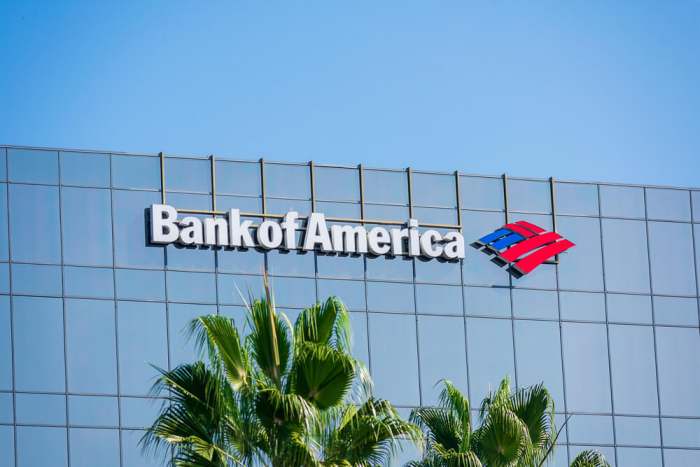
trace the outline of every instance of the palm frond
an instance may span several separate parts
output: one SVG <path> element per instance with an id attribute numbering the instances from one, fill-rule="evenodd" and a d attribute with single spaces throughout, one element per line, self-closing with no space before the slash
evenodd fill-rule
<path id="1" fill-rule="evenodd" d="M 313 344 L 305 341 L 297 346 L 294 362 L 290 375 L 290 380 L 294 392 L 298 394 L 321 409 L 325 409 L 342 402 L 351 387 L 355 375 L 354 370 L 355 366 L 353 358 L 347 354 L 327 346 Z"/>
<path id="2" fill-rule="evenodd" d="M 605 458 L 600 452 L 588 450 L 586 450 L 579 453 L 572 462 L 570 467 L 610 467 L 610 465 Z"/>

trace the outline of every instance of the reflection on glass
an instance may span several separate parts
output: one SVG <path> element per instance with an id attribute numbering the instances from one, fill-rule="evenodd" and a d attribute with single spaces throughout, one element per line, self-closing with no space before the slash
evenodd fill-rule
<path id="1" fill-rule="evenodd" d="M 693 249 L 692 228 L 690 224 L 663 222 L 648 222 L 649 234 L 649 243 L 652 277 L 652 285 L 654 294 L 681 295 L 690 295 L 695 296 L 697 292 L 696 287 L 695 274 L 693 258 Z"/>
<path id="2" fill-rule="evenodd" d="M 112 155 L 112 179 L 113 187 L 118 188 L 147 189 L 152 189 L 159 190 L 161 186 L 160 159 L 158 157 L 130 156 Z M 166 191 L 169 182 L 166 178 Z"/>
<path id="3" fill-rule="evenodd" d="M 680 416 L 700 416 L 700 400 L 697 396 L 700 391 L 700 367 L 696 364 L 700 358 L 700 336 L 697 329 L 683 328 L 673 328 L 658 326 L 656 330 L 658 371 L 661 411 L 661 415 Z"/>
<path id="4" fill-rule="evenodd" d="M 7 161 L 8 169 L 8 179 L 13 182 L 20 183 L 58 184 L 58 153 L 53 151 L 22 149 L 8 149 Z"/>
<path id="5" fill-rule="evenodd" d="M 362 281 L 336 280 L 321 279 L 317 281 L 318 291 L 319 300 L 324 300 L 331 296 L 335 296 L 341 299 L 341 300 L 349 310 L 356 311 L 363 311 L 366 309 L 365 290 L 365 283 Z"/>
<path id="6" fill-rule="evenodd" d="M 17 261 L 48 263 L 60 263 L 61 258 L 59 202 L 59 193 L 57 187 L 21 185 L 10 185 L 10 233 L 12 240 L 12 260 Z"/>
<path id="7" fill-rule="evenodd" d="M 211 160 L 197 159 L 171 158 L 165 158 L 165 167 L 166 189 L 169 191 L 179 191 L 211 193 Z"/>
<path id="8" fill-rule="evenodd" d="M 600 185 L 601 209 L 601 215 L 605 217 L 640 218 L 645 218 L 645 213 L 644 192 L 642 188 L 634 187 L 629 187 Z"/>
<path id="9" fill-rule="evenodd" d="M 698 326 L 698 304 L 696 298 L 664 297 L 657 296 L 653 298 L 655 323 L 660 324 Z"/>
<path id="10" fill-rule="evenodd" d="M 690 194 L 687 190 L 646 188 L 647 215 L 649 219 L 685 221 L 689 222 L 691 219 Z"/>
<path id="11" fill-rule="evenodd" d="M 561 308 L 561 320 L 603 321 L 605 321 L 605 296 L 602 294 L 594 293 L 572 292 L 560 292 L 559 297 Z"/>
<path id="12" fill-rule="evenodd" d="M 69 432 L 70 448 L 70 463 L 71 467 L 90 467 L 95 465 L 95 460 L 98 459 L 101 467 L 119 467 L 119 439 L 117 430 L 94 429 L 78 428 L 71 428 Z"/>
<path id="13" fill-rule="evenodd" d="M 60 266 L 52 266 L 21 264 L 12 264 L 11 268 L 13 279 L 12 287 L 14 294 L 61 296 L 62 290 L 62 285 L 61 270 Z"/>
<path id="14" fill-rule="evenodd" d="M 695 448 L 700 448 L 700 419 L 676 418 L 661 418 L 664 437 L 664 445 L 669 446 Z"/>
<path id="15" fill-rule="evenodd" d="M 499 178 L 493 178 L 466 176 L 460 176 L 460 201 L 462 209 L 473 209 L 504 210 L 504 198 L 503 181 Z"/>
<path id="16" fill-rule="evenodd" d="M 611 322 L 633 323 L 652 324 L 652 316 L 651 297 L 644 295 L 632 295 L 612 294 L 607 294 L 608 320 Z"/>
<path id="17" fill-rule="evenodd" d="M 510 290 L 503 288 L 465 287 L 466 315 L 478 316 L 510 317 L 511 313 Z"/>
<path id="18" fill-rule="evenodd" d="M 194 303 L 216 303 L 216 286 L 215 275 L 211 273 L 202 273 L 170 271 L 166 272 L 167 286 L 167 296 L 170 301 Z"/>
<path id="19" fill-rule="evenodd" d="M 359 184 L 359 173 L 357 169 L 329 167 L 314 167 L 315 197 L 321 200 L 346 201 L 359 201 L 360 197 Z"/>
<path id="20" fill-rule="evenodd" d="M 67 455 L 66 428 L 22 426 L 16 427 L 16 443 L 18 466 L 25 467 L 44 467 L 48 466 L 57 467 L 68 467 Z"/>
<path id="21" fill-rule="evenodd" d="M 624 416 L 615 416 L 615 420 L 616 440 L 619 445 L 639 445 L 660 446 L 659 418 Z M 666 438 L 666 430 L 664 430 L 664 435 Z"/>
<path id="22" fill-rule="evenodd" d="M 513 346 L 513 337 L 511 324 L 510 320 L 467 318 L 467 338 L 470 381 L 470 401 L 482 401 L 489 391 L 495 391 L 503 378 L 509 376 L 513 387 L 515 383 L 514 375 Z M 486 348 L 498 349 L 498 352 L 482 352 Z"/>
<path id="23" fill-rule="evenodd" d="M 19 393 L 15 395 L 16 422 L 20 424 L 40 424 L 65 425 L 66 421 L 66 395 L 42 394 L 31 394 Z"/>
<path id="24" fill-rule="evenodd" d="M 64 267 L 63 271 L 64 277 L 64 294 L 68 296 L 88 298 L 114 298 L 114 287 L 113 270 L 110 268 L 68 267 Z"/>
<path id="25" fill-rule="evenodd" d="M 367 308 L 371 311 L 376 311 L 396 313 L 415 313 L 413 284 L 393 283 L 367 282 Z"/>
<path id="26" fill-rule="evenodd" d="M 454 175 L 436 174 L 412 172 L 412 200 L 414 205 L 425 206 L 437 206 L 453 208 L 457 206 L 456 199 L 455 179 Z"/>
<path id="27" fill-rule="evenodd" d="M 310 199 L 310 170 L 309 166 L 303 165 L 279 164 L 275 163 L 266 163 L 264 168 L 266 197 L 285 197 L 301 199 Z"/>
<path id="28" fill-rule="evenodd" d="M 112 230 L 111 199 L 109 190 L 82 188 L 63 188 L 61 197 L 62 211 L 62 219 L 63 261 L 68 264 L 106 266 L 112 266 Z"/>
<path id="29" fill-rule="evenodd" d="M 558 319 L 559 314 L 557 294 L 553 291 L 521 290 L 513 290 L 512 294 L 513 304 L 513 312 L 514 316 L 524 318 Z"/>
<path id="30" fill-rule="evenodd" d="M 605 258 L 605 278 L 607 285 L 607 290 L 618 292 L 630 292 L 649 293 L 649 272 L 647 250 L 647 240 L 645 223 L 640 221 L 608 219 L 603 219 L 602 224 L 604 252 Z"/>
<path id="31" fill-rule="evenodd" d="M 165 300 L 165 275 L 163 271 L 134 270 L 124 269 L 115 269 L 116 278 L 116 292 L 117 298 L 126 299 L 151 300 Z"/>
<path id="32" fill-rule="evenodd" d="M 655 467 L 662 465 L 661 456 L 661 449 L 649 448 L 640 448 L 622 447 L 617 449 L 617 467 Z"/>
<path id="33" fill-rule="evenodd" d="M 508 179 L 508 191 L 509 209 L 515 211 L 543 213 L 551 213 L 551 205 L 550 186 L 548 182 L 540 181 L 530 181 L 526 180 Z"/>
<path id="34" fill-rule="evenodd" d="M 260 163 L 250 162 L 240 162 L 216 160 L 216 191 L 221 194 L 225 193 L 230 194 L 257 196 L 261 195 Z"/>
<path id="35" fill-rule="evenodd" d="M 438 285 L 416 284 L 416 308 L 418 313 L 423 314 L 463 315 L 462 298 L 462 288 L 458 286 L 448 286 Z"/>
<path id="36" fill-rule="evenodd" d="M 64 185 L 73 185 L 99 187 L 110 187 L 110 158 L 109 154 L 67 152 L 60 152 L 60 165 L 61 183 Z"/>
<path id="37" fill-rule="evenodd" d="M 407 173 L 402 171 L 364 170 L 364 196 L 366 202 L 397 204 L 408 204 L 408 182 Z"/>
<path id="38" fill-rule="evenodd" d="M 603 444 L 613 444 L 614 440 L 613 431 L 613 424 L 611 416 L 590 415 L 575 415 L 570 418 L 567 426 L 567 430 L 570 443 Z"/>
<path id="39" fill-rule="evenodd" d="M 118 402 L 116 397 L 92 396 L 73 395 L 68 397 L 68 409 L 71 425 L 102 427 L 107 427 L 118 426 Z"/>
<path id="40" fill-rule="evenodd" d="M 567 410 L 572 411 L 609 413 L 611 409 L 606 328 L 601 324 L 562 323 L 562 329 L 563 335 L 562 339 L 566 384 Z"/>
<path id="41" fill-rule="evenodd" d="M 428 316 L 418 316 L 418 330 L 420 357 L 422 401 L 423 405 L 437 405 L 438 396 L 442 388 L 441 380 L 446 379 L 453 383 L 466 394 L 467 390 L 467 377 L 466 354 L 463 318 Z"/>
<path id="42" fill-rule="evenodd" d="M 586 184 L 557 182 L 555 187 L 556 193 L 556 210 L 557 214 L 569 214 L 578 215 L 597 216 L 599 212 L 598 203 L 598 191 L 596 185 Z"/>

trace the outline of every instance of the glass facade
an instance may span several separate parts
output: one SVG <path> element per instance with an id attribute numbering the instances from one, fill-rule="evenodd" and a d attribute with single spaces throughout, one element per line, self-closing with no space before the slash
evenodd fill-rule
<path id="1" fill-rule="evenodd" d="M 198 314 L 221 313 L 243 322 L 242 294 L 261 292 L 263 270 L 269 270 L 278 305 L 293 321 L 300 309 L 333 293 L 341 297 L 351 311 L 355 353 L 371 368 L 377 396 L 391 399 L 406 415 L 413 406 L 435 404 L 439 379 L 448 378 L 470 396 L 473 406 L 507 374 L 518 387 L 543 381 L 553 394 L 560 421 L 571 415 L 555 459 L 558 466 L 588 447 L 600 448 L 614 466 L 700 466 L 700 338 L 698 300 L 700 261 L 700 190 L 510 179 L 491 177 L 216 159 L 214 173 L 209 158 L 165 157 L 166 201 L 180 209 L 212 209 L 212 194 L 219 210 L 238 206 L 244 212 L 320 211 L 335 217 L 404 221 L 411 215 L 444 231 L 461 222 L 466 244 L 512 220 L 527 220 L 556 231 L 577 244 L 554 264 L 545 264 L 521 279 L 514 279 L 469 247 L 464 262 L 397 258 L 335 255 L 307 252 L 209 250 L 147 244 L 147 207 L 161 200 L 161 165 L 158 155 L 133 155 L 0 147 L 0 439 L 0 467 L 71 466 L 103 465 L 124 467 L 158 465 L 160 460 L 142 456 L 137 441 L 160 405 L 148 393 L 156 374 L 150 364 L 169 369 L 195 356 L 182 331 L 189 320 Z"/>

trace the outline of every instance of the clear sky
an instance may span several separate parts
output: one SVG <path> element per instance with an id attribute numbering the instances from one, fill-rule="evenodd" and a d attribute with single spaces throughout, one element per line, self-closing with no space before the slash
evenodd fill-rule
<path id="1" fill-rule="evenodd" d="M 248 158 L 403 167 L 495 174 L 700 186 L 700 1 L 539 1 L 535 2 L 401 1 L 132 1 L 0 1 L 0 143 L 187 154 L 222 154 Z"/>

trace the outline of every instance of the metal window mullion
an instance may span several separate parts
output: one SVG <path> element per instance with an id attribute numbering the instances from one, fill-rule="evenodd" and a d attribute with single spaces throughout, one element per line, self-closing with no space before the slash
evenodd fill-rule
<path id="1" fill-rule="evenodd" d="M 459 172 L 455 170 L 454 174 L 455 180 L 455 191 L 457 210 L 457 223 L 459 227 L 458 231 L 462 232 L 463 230 L 462 222 L 461 205 L 460 183 L 460 179 Z"/>
<path id="2" fill-rule="evenodd" d="M 509 208 L 508 177 L 505 173 L 501 176 L 503 188 L 504 206 L 505 218 L 505 222 L 507 225 L 510 221 L 509 212 Z"/>
<path id="3" fill-rule="evenodd" d="M 165 168 L 165 157 L 163 152 L 160 152 L 159 155 L 160 162 L 161 188 L 161 204 L 166 204 L 166 191 Z"/>
<path id="4" fill-rule="evenodd" d="M 216 212 L 217 210 L 216 195 L 217 197 L 216 182 L 216 160 L 213 154 L 210 157 L 210 169 L 211 185 L 212 201 L 211 205 L 212 207 L 212 211 Z"/>
<path id="5" fill-rule="evenodd" d="M 409 218 L 413 218 L 414 213 L 413 212 L 413 199 L 412 186 L 413 182 L 412 177 L 412 170 L 409 166 L 406 170 L 407 178 L 408 201 L 409 213 Z"/>
<path id="6" fill-rule="evenodd" d="M 362 164 L 358 164 L 359 178 L 359 188 L 360 194 L 359 192 L 360 202 L 360 217 L 364 226 L 365 212 L 365 208 L 364 185 L 364 169 Z"/>
<path id="7" fill-rule="evenodd" d="M 12 393 L 13 421 L 13 450 L 14 466 L 18 467 L 17 442 L 17 421 L 16 398 L 17 391 L 16 374 L 16 361 L 15 346 L 14 323 L 14 300 L 13 287 L 12 262 L 12 239 L 10 221 L 10 202 L 9 165 L 8 161 L 9 157 L 7 149 L 5 149 L 5 170 L 7 175 L 6 186 L 5 188 L 7 193 L 6 200 L 7 205 L 6 218 L 6 226 L 8 238 L 8 279 L 10 291 L 9 300 L 10 310 L 9 308 L 10 328 L 11 351 Z"/>

